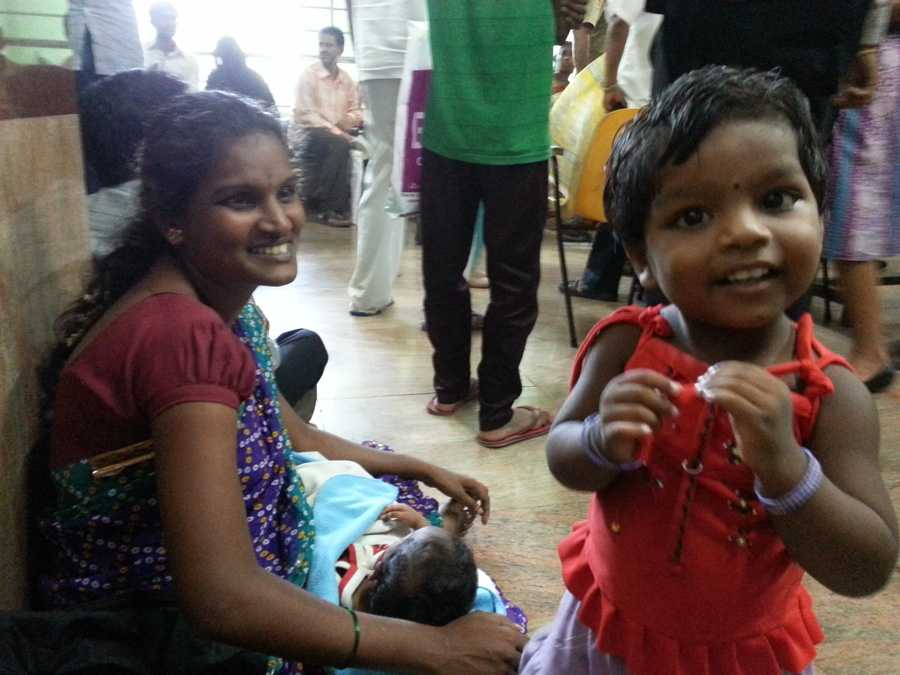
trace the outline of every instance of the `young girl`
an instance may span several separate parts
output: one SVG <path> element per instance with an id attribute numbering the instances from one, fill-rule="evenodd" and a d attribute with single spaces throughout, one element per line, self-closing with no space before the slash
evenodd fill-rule
<path id="1" fill-rule="evenodd" d="M 710 67 L 683 76 L 638 116 L 615 143 L 605 197 L 607 211 L 644 287 L 662 292 L 672 304 L 648 309 L 623 308 L 593 328 L 576 357 L 570 394 L 557 418 L 546 447 L 553 476 L 572 489 L 596 492 L 587 519 L 559 547 L 566 589 L 555 623 L 526 647 L 521 673 L 668 675 L 776 675 L 813 672 L 815 645 L 823 639 L 801 580 L 805 570 L 831 590 L 854 597 L 873 593 L 885 585 L 897 557 L 897 523 L 878 469 L 879 424 L 869 394 L 843 361 L 815 340 L 808 314 L 795 326 L 783 313 L 812 283 L 820 252 L 824 168 L 806 103 L 795 86 L 774 74 Z"/>
<path id="2" fill-rule="evenodd" d="M 86 294 L 64 314 L 46 390 L 54 401 L 49 453 L 53 498 L 41 522 L 47 550 L 34 561 L 46 564 L 41 586 L 44 603 L 56 608 L 139 610 L 139 617 L 173 616 L 159 609 L 175 603 L 185 616 L 158 630 L 156 643 L 138 630 L 137 644 L 128 630 L 86 639 L 94 624 L 87 620 L 66 634 L 78 637 L 81 655 L 142 657 L 141 672 L 213 672 L 204 658 L 230 653 L 221 644 L 201 649 L 196 633 L 244 650 L 273 655 L 268 671 L 301 672 L 299 661 L 360 666 L 415 673 L 509 673 L 517 665 L 522 639 L 514 625 L 499 616 L 471 615 L 439 628 L 340 609 L 302 590 L 317 538 L 303 484 L 291 469 L 290 451 L 318 450 L 328 459 L 355 460 L 373 475 L 392 474 L 425 481 L 487 518 L 487 488 L 474 480 L 406 456 L 368 449 L 311 427 L 296 416 L 275 387 L 264 319 L 250 300 L 256 286 L 290 284 L 297 272 L 297 243 L 304 218 L 279 121 L 244 99 L 218 91 L 179 96 L 149 123 L 141 167 L 141 212 L 123 234 L 121 244 L 98 262 Z M 128 613 L 116 624 L 130 628 Z"/>

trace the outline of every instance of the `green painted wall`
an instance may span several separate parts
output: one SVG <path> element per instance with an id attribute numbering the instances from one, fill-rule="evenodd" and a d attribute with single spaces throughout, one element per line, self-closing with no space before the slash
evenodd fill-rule
<path id="1" fill-rule="evenodd" d="M 7 42 L 14 42 L 6 47 L 5 54 L 13 61 L 24 64 L 50 63 L 55 64 L 63 64 L 71 54 L 67 44 L 63 21 L 68 5 L 67 0 L 0 0 L 0 26 Z M 35 44 L 21 45 L 15 43 L 22 40 L 35 42 Z"/>

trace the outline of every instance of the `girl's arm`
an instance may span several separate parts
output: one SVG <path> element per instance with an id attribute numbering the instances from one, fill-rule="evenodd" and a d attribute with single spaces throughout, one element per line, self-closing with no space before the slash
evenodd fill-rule
<path id="1" fill-rule="evenodd" d="M 618 464 L 630 461 L 638 441 L 655 430 L 663 417 L 674 413 L 673 405 L 668 397 L 675 393 L 677 385 L 660 374 L 649 370 L 633 370 L 623 374 L 626 363 L 634 351 L 640 335 L 639 327 L 614 324 L 601 333 L 585 358 L 580 376 L 558 414 L 551 430 L 546 447 L 547 461 L 551 472 L 560 483 L 572 489 L 586 491 L 603 491 L 618 474 L 617 470 L 602 467 L 590 459 L 585 447 L 584 419 L 597 411 L 601 417 L 588 431 L 590 442 L 609 461 Z"/>
<path id="2" fill-rule="evenodd" d="M 473 478 L 447 470 L 425 461 L 403 454 L 375 450 L 349 441 L 308 424 L 302 420 L 284 398 L 279 394 L 282 419 L 295 451 L 318 451 L 329 460 L 349 460 L 357 463 L 374 476 L 389 474 L 397 475 L 403 478 L 418 480 L 441 491 L 481 516 L 483 523 L 487 524 L 490 513 L 490 500 L 488 488 Z"/>
<path id="3" fill-rule="evenodd" d="M 826 372 L 835 384 L 835 393 L 824 399 L 819 414 L 811 448 L 820 462 L 825 475 L 824 483 L 812 499 L 796 513 L 771 518 L 795 560 L 820 582 L 833 591 L 847 596 L 862 596 L 876 592 L 885 585 L 896 563 L 898 551 L 897 520 L 879 469 L 880 432 L 877 413 L 870 394 L 856 376 L 843 367 L 830 367 Z"/>
<path id="4" fill-rule="evenodd" d="M 236 412 L 224 406 L 210 403 L 186 403 L 166 410 L 152 422 L 162 522 L 181 608 L 199 630 L 217 640 L 307 663 L 340 664 L 351 654 L 354 641 L 353 621 L 347 611 L 323 601 L 258 567 L 248 530 L 235 459 Z M 419 673 L 514 673 L 524 640 L 513 625 L 499 617 L 474 613 L 441 629 L 359 613 L 361 636 L 355 664 L 365 667 Z"/>
<path id="5" fill-rule="evenodd" d="M 844 368 L 835 366 L 826 369 L 836 388 L 833 394 L 823 399 L 810 449 L 821 464 L 824 475 L 822 484 L 812 497 L 792 513 L 770 516 L 793 558 L 819 581 L 834 592 L 860 597 L 878 591 L 887 581 L 896 562 L 898 550 L 897 523 L 878 465 L 879 425 L 872 399 L 859 379 Z M 709 399 L 728 410 L 745 463 L 758 476 L 765 497 L 778 499 L 800 484 L 811 464 L 793 436 L 793 408 L 787 385 L 761 368 L 746 363 L 728 362 L 716 365 L 704 380 Z"/>

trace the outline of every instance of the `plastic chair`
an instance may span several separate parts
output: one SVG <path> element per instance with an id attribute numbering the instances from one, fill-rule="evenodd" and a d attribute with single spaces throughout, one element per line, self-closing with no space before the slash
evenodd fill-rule
<path id="1" fill-rule="evenodd" d="M 585 218 L 600 223 L 607 222 L 603 201 L 603 194 L 606 178 L 606 166 L 615 139 L 620 129 L 636 115 L 639 109 L 623 109 L 610 112 L 602 117 L 593 129 L 582 130 L 590 136 L 582 162 L 575 162 L 581 166 L 580 174 L 573 176 L 574 187 L 560 183 L 559 158 L 565 155 L 566 149 L 555 145 L 551 154 L 551 165 L 554 181 L 554 205 L 557 224 L 557 244 L 571 347 L 575 348 L 578 344 L 575 327 L 563 239 L 566 229 L 563 224 L 563 210 L 572 216 Z M 633 282 L 629 302 L 633 301 L 638 288 Z"/>

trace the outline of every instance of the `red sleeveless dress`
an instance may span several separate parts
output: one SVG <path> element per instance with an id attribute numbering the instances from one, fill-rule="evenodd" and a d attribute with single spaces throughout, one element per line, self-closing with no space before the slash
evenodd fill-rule
<path id="1" fill-rule="evenodd" d="M 803 570 L 793 561 L 753 492 L 753 476 L 734 451 L 734 438 L 725 412 L 717 411 L 696 395 L 692 385 L 709 367 L 666 341 L 673 332 L 658 308 L 625 307 L 594 326 L 576 356 L 571 383 L 577 382 L 585 355 L 602 330 L 619 323 L 640 326 L 641 337 L 625 369 L 649 368 L 685 385 L 678 418 L 668 420 L 639 452 L 646 467 L 619 476 L 604 492 L 593 496 L 587 521 L 579 522 L 559 547 L 565 586 L 582 603 L 578 619 L 597 636 L 597 650 L 621 658 L 633 675 L 781 675 L 784 671 L 800 672 L 811 663 L 823 635 L 812 611 L 810 597 L 801 584 Z M 768 368 L 775 375 L 795 374 L 803 390 L 793 394 L 795 435 L 801 446 L 809 444 L 822 398 L 835 389 L 822 369 L 831 364 L 849 365 L 816 341 L 808 314 L 796 326 L 795 361 Z M 703 470 L 694 477 L 683 468 L 701 453 Z"/>

